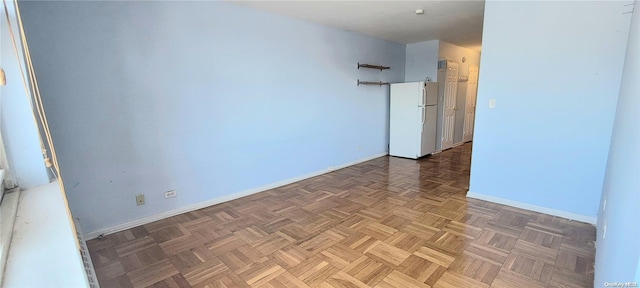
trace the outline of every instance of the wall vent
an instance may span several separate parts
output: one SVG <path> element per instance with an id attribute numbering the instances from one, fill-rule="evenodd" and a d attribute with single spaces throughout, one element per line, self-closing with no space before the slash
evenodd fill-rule
<path id="1" fill-rule="evenodd" d="M 78 219 L 74 217 L 74 225 L 75 223 L 77 237 L 81 247 L 80 251 L 89 286 L 89 287 L 94 288 L 100 288 L 97 278 L 92 262 L 88 248 L 84 237 L 80 230 L 79 225 Z"/>

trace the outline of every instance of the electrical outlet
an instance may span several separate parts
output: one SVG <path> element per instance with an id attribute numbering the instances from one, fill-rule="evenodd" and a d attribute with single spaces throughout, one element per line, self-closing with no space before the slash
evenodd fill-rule
<path id="1" fill-rule="evenodd" d="M 137 206 L 140 206 L 145 204 L 145 199 L 144 194 L 140 194 L 136 195 L 136 202 Z"/>
<path id="2" fill-rule="evenodd" d="M 164 195 L 165 199 L 172 198 L 177 196 L 177 194 L 176 190 L 170 190 L 172 191 L 168 191 L 164 193 Z"/>

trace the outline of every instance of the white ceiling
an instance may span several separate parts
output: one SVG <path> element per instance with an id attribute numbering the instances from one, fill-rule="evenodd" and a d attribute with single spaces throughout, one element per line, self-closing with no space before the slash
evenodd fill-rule
<path id="1" fill-rule="evenodd" d="M 484 0 L 458 1 L 338 1 L 333 0 L 317 1 L 302 0 L 292 1 L 276 1 L 264 0 L 258 1 L 230 0 L 235 3 L 261 10 L 360 33 L 375 37 L 405 44 L 437 39 L 480 51 L 484 10 Z M 415 14 L 415 9 L 424 9 L 424 15 Z"/>

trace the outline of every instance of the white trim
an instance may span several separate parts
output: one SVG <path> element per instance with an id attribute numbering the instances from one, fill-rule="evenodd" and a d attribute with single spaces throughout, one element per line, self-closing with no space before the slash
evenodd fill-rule
<path id="1" fill-rule="evenodd" d="M 340 165 L 336 166 L 331 166 L 326 169 L 295 177 L 258 187 L 226 195 L 205 201 L 189 205 L 150 216 L 123 223 L 113 226 L 86 233 L 83 235 L 86 240 L 94 239 L 103 234 L 106 235 L 118 232 L 146 224 L 184 213 L 193 211 L 247 196 L 275 188 L 287 185 L 296 182 L 328 173 L 364 162 L 377 158 L 388 155 L 388 152 L 383 152 Z"/>
<path id="2" fill-rule="evenodd" d="M 469 198 L 472 198 L 519 208 L 536 212 L 547 214 L 564 218 L 577 221 L 588 223 L 593 225 L 597 225 L 597 218 L 595 217 L 554 209 L 535 205 L 511 200 L 468 191 L 466 196 Z"/>

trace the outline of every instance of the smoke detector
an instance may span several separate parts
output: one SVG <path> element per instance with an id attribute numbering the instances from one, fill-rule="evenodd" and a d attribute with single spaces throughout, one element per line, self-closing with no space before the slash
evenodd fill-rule
<path id="1" fill-rule="evenodd" d="M 416 9 L 415 12 L 416 15 L 420 15 L 424 14 L 424 10 L 422 9 Z"/>

